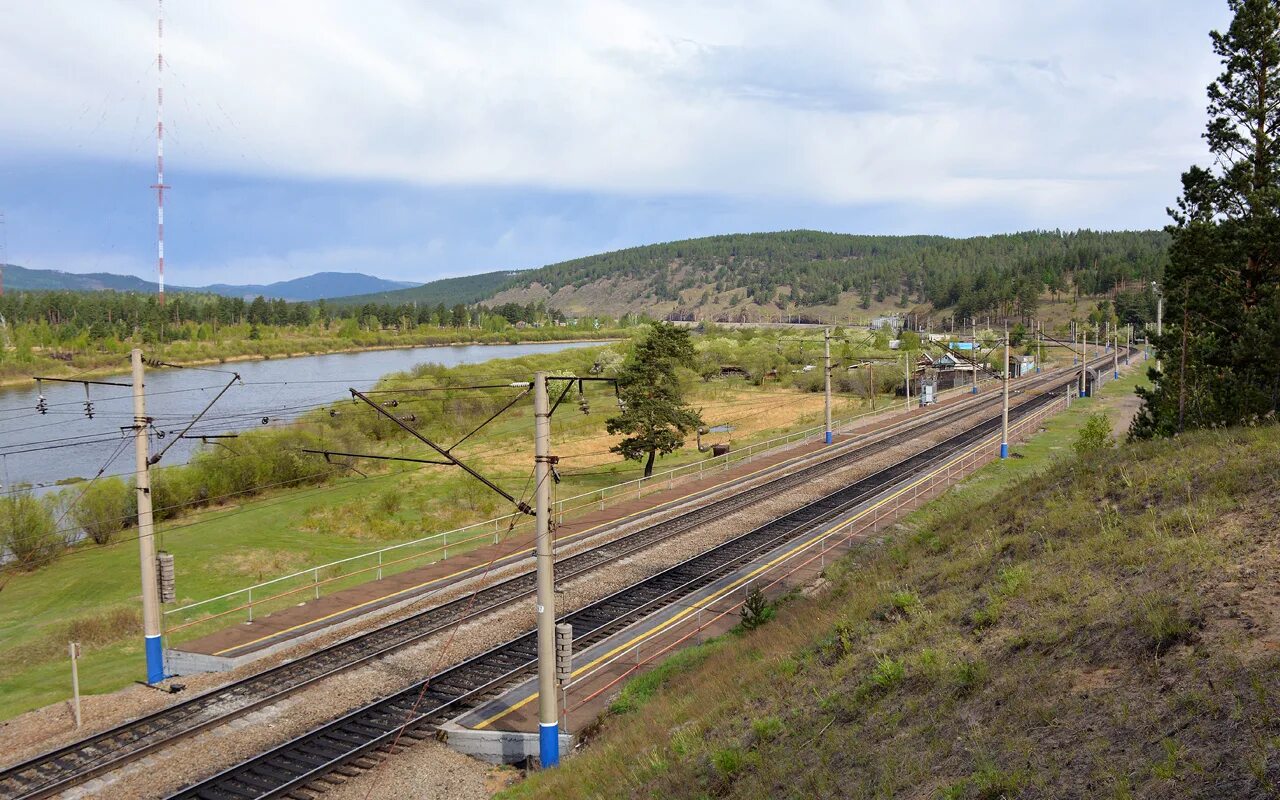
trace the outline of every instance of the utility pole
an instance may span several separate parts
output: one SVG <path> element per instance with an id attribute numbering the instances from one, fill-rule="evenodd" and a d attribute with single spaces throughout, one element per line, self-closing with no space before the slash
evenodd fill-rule
<path id="1" fill-rule="evenodd" d="M 978 356 L 976 333 L 976 318 L 971 318 L 972 327 L 971 350 L 972 382 L 972 394 L 978 394 L 978 367 L 977 354 Z"/>
<path id="2" fill-rule="evenodd" d="M 825 419 L 825 443 L 830 445 L 833 441 L 832 418 L 831 375 L 831 355 L 830 351 L 831 329 L 827 327 L 824 332 L 824 381 L 825 403 L 824 407 Z"/>
<path id="3" fill-rule="evenodd" d="M 137 505 L 145 652 L 148 684 L 155 684 L 165 679 L 161 633 L 161 621 L 149 468 L 150 468 L 148 429 L 149 422 L 145 409 L 143 358 L 141 349 L 135 348 L 131 352 L 134 425 Z"/>
<path id="4" fill-rule="evenodd" d="M 1037 343 L 1036 366 L 1035 370 L 1037 374 L 1041 372 L 1043 334 L 1043 322 L 1038 320 L 1037 323 Z"/>
<path id="5" fill-rule="evenodd" d="M 1008 333 L 1006 328 L 1004 347 L 1004 371 L 1002 417 L 1002 438 L 1000 450 L 1000 458 L 1005 460 L 1008 456 L 1008 429 L 1010 372 L 1009 359 L 1010 354 Z"/>
<path id="6" fill-rule="evenodd" d="M 1118 330 L 1114 336 L 1113 361 L 1113 379 L 1118 380 L 1119 378 L 1119 373 L 1118 369 L 1119 363 L 1118 334 Z"/>
<path id="7" fill-rule="evenodd" d="M 909 351 L 904 351 L 905 394 L 906 400 L 906 410 L 910 413 L 911 407 L 910 381 L 911 377 Z"/>
<path id="8" fill-rule="evenodd" d="M 873 361 L 868 361 L 868 390 L 871 406 L 871 410 L 875 411 L 875 398 L 874 363 Z"/>
<path id="9" fill-rule="evenodd" d="M 553 561 L 550 524 L 550 484 L 551 478 L 550 429 L 551 414 L 546 372 L 535 372 L 534 379 L 535 460 L 536 589 L 539 710 L 539 750 L 541 767 L 548 768 L 558 765 L 559 754 L 557 694 L 556 687 L 556 653 Z"/>
<path id="10" fill-rule="evenodd" d="M 1152 286 L 1157 298 L 1157 317 L 1156 321 L 1157 333 L 1157 337 L 1161 337 L 1163 332 L 1162 322 L 1163 300 L 1163 293 L 1161 289 L 1157 284 L 1153 282 Z M 1157 348 L 1156 368 L 1158 373 L 1162 371 L 1162 363 L 1159 357 L 1159 349 Z"/>
<path id="11" fill-rule="evenodd" d="M 1083 352 L 1084 345 L 1083 342 L 1083 330 L 1082 328 L 1080 341 L 1079 345 L 1080 349 L 1077 353 L 1081 366 L 1077 396 L 1080 397 L 1085 397 L 1085 371 L 1087 367 L 1084 363 Z M 1076 343 L 1075 339 L 1073 336 L 1073 350 Z M 1073 358 L 1073 361 L 1077 360 Z"/>

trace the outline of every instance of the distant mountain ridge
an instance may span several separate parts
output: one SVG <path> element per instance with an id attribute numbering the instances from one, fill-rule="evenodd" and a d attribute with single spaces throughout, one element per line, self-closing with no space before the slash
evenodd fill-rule
<path id="1" fill-rule="evenodd" d="M 201 287 L 169 286 L 167 291 L 210 293 L 231 297 L 253 298 L 258 296 L 295 301 L 309 301 L 340 296 L 401 290 L 420 285 L 413 282 L 387 280 L 361 273 L 341 272 L 319 272 L 307 276 L 268 284 L 248 284 L 244 285 L 216 284 Z M 134 276 L 98 272 L 92 273 L 72 273 L 59 270 L 32 269 L 9 264 L 4 266 L 3 285 L 6 290 L 27 291 L 99 291 L 108 290 L 149 293 L 157 291 L 157 284 Z"/>

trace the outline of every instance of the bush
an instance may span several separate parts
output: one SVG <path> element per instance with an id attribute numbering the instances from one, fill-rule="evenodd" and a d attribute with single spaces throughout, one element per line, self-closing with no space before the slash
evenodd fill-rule
<path id="1" fill-rule="evenodd" d="M 58 533 L 52 511 L 47 503 L 27 492 L 21 492 L 0 499 L 0 543 L 15 558 L 15 566 L 21 569 L 34 569 L 51 563 L 61 552 L 66 542 Z"/>
<path id="2" fill-rule="evenodd" d="M 70 517 L 94 543 L 101 545 L 108 544 L 118 532 L 136 521 L 136 498 L 134 489 L 117 476 L 98 480 L 88 486 L 78 500 L 74 500 L 69 510 Z"/>
<path id="3" fill-rule="evenodd" d="M 1089 416 L 1080 431 L 1077 439 L 1073 447 L 1078 456 L 1083 457 L 1101 450 L 1110 448 L 1113 444 L 1111 424 L 1106 414 L 1102 412 L 1095 412 Z"/>
<path id="4" fill-rule="evenodd" d="M 741 627 L 745 630 L 752 630 L 766 623 L 772 618 L 774 610 L 770 605 L 758 585 L 753 584 L 746 595 L 741 611 Z"/>

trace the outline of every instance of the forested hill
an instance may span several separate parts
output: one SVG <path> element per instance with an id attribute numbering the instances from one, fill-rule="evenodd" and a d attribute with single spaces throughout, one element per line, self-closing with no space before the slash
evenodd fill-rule
<path id="1" fill-rule="evenodd" d="M 469 305 L 484 300 L 511 284 L 514 276 L 528 273 L 501 271 L 435 280 L 412 288 L 330 298 L 329 303 L 337 305 L 361 305 L 369 303 L 394 305 L 409 304 L 445 305 L 450 307 L 459 303 Z"/>
<path id="2" fill-rule="evenodd" d="M 1040 231 L 961 239 L 936 236 L 867 236 L 801 231 L 725 235 L 624 249 L 517 272 L 498 272 L 434 282 L 412 289 L 343 300 L 361 302 L 525 303 L 545 300 L 550 307 L 572 314 L 640 312 L 714 319 L 759 319 L 785 311 L 811 310 L 820 314 L 875 308 L 879 310 L 926 305 L 964 315 L 1028 312 L 1040 298 L 1104 294 L 1120 286 L 1145 285 L 1163 273 L 1169 237 L 1162 231 L 1116 232 L 1079 232 Z"/>

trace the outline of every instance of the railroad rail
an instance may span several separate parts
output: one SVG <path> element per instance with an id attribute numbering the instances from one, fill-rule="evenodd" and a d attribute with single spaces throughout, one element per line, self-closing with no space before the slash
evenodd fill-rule
<path id="1" fill-rule="evenodd" d="M 273 667 L 235 682 L 33 758 L 0 772 L 0 800 L 29 800 L 46 797 L 120 767 L 156 749 L 269 704 L 322 679 L 395 652 L 451 626 L 478 617 L 533 594 L 536 584 L 531 570 L 479 590 L 475 594 L 429 608 L 410 617 L 330 645 L 300 659 Z M 998 394 L 988 393 L 983 400 L 931 415 L 896 423 L 872 441 L 850 443 L 835 455 L 812 463 L 778 478 L 651 525 L 557 562 L 558 580 L 577 576 L 745 507 L 799 486 L 818 475 L 886 450 L 919 434 L 968 415 L 998 400 Z M 1057 372 L 1044 375 L 1021 388 L 1023 392 L 1063 377 Z"/>
<path id="2" fill-rule="evenodd" d="M 329 773 L 359 762 L 371 752 L 391 745 L 403 729 L 420 730 L 478 705 L 532 669 L 536 663 L 536 631 L 531 631 L 442 671 L 391 696 L 360 708 L 171 796 L 172 800 L 243 800 L 281 796 L 301 788 Z M 926 470 L 933 464 L 976 443 L 1001 426 L 998 415 L 776 519 L 560 618 L 574 626 L 574 651 L 589 647 L 642 617 L 690 595 L 720 577 L 821 524 L 850 511 L 899 482 Z M 1020 418 L 1059 398 L 1045 393 L 1011 410 L 1011 417 Z"/>

